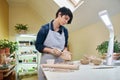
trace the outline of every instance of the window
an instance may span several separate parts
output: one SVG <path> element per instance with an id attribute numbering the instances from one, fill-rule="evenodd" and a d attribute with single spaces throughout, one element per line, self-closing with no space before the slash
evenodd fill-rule
<path id="1" fill-rule="evenodd" d="M 73 5 L 75 7 L 79 4 L 81 0 L 69 0 Z"/>
<path id="2" fill-rule="evenodd" d="M 68 8 L 73 12 L 81 5 L 85 2 L 82 0 L 54 0 L 55 3 L 59 5 L 57 6 L 63 7 L 64 6 Z"/>

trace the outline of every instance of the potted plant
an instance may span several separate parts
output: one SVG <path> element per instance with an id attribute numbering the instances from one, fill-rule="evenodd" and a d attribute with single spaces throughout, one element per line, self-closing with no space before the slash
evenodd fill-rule
<path id="1" fill-rule="evenodd" d="M 22 34 L 27 32 L 25 31 L 28 31 L 28 25 L 26 24 L 17 24 L 14 26 L 16 31 L 21 34 L 22 32 Z"/>
<path id="2" fill-rule="evenodd" d="M 0 40 L 0 50 L 4 50 L 5 51 L 1 53 L 6 53 L 6 54 L 10 53 L 11 54 L 18 49 L 18 45 L 17 42 L 10 41 L 6 39 L 2 39 L 4 40 Z"/>
<path id="3" fill-rule="evenodd" d="M 99 45 L 98 45 L 96 49 L 102 56 L 104 59 L 106 57 L 107 49 L 108 49 L 108 45 L 109 41 L 105 41 L 103 42 Z M 114 56 L 118 56 L 119 58 L 120 54 L 120 42 L 119 42 L 116 40 L 114 40 L 114 48 L 113 53 L 114 51 Z"/>

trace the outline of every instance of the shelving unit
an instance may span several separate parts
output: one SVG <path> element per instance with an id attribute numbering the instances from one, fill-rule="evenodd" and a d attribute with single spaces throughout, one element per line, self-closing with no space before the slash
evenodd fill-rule
<path id="1" fill-rule="evenodd" d="M 36 36 L 32 34 L 20 34 L 22 35 L 17 35 L 16 40 L 18 43 L 18 50 L 16 56 L 17 70 L 17 75 L 18 79 L 24 76 L 27 76 L 36 75 L 39 67 L 38 68 L 40 61 L 40 54 L 35 48 L 35 44 L 34 46 L 35 42 Z"/>

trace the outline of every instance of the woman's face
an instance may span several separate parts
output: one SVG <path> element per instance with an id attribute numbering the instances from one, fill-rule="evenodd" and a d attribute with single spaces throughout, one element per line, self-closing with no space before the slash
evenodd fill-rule
<path id="1" fill-rule="evenodd" d="M 60 25 L 64 25 L 67 24 L 70 18 L 68 15 L 60 15 L 59 20 Z"/>

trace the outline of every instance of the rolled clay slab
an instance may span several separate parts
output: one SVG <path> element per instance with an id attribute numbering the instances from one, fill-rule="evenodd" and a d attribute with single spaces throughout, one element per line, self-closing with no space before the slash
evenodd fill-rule
<path id="1" fill-rule="evenodd" d="M 63 64 L 42 64 L 42 67 L 47 68 L 53 68 L 64 69 L 77 70 L 79 69 L 79 65 L 75 65 Z"/>

